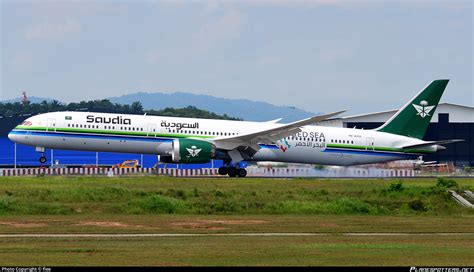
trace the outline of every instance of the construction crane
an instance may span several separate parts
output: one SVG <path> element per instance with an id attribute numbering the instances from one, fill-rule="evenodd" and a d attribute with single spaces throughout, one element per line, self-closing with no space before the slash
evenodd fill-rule
<path id="1" fill-rule="evenodd" d="M 25 91 L 23 91 L 22 94 L 21 99 L 21 103 L 24 105 L 26 105 L 30 103 L 30 101 Z"/>

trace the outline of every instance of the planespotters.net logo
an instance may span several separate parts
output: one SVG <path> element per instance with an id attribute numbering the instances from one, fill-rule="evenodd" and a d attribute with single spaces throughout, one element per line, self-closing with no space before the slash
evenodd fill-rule
<path id="1" fill-rule="evenodd" d="M 425 116 L 430 116 L 430 111 L 432 111 L 435 106 L 429 106 L 427 101 L 423 100 L 418 103 L 421 105 L 412 104 L 415 109 L 416 109 L 417 113 L 417 115 L 421 116 L 423 118 L 427 117 Z"/>
<path id="2" fill-rule="evenodd" d="M 474 268 L 470 267 L 411 267 L 410 270 L 410 272 L 474 272 Z"/>

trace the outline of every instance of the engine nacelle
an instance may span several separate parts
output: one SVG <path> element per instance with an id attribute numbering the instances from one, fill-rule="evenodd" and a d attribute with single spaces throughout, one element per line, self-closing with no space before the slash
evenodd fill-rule
<path id="1" fill-rule="evenodd" d="M 174 163 L 186 163 L 190 164 L 195 163 L 208 163 L 211 159 L 215 157 L 215 146 L 209 142 L 191 139 L 175 139 L 172 143 L 171 161 Z"/>

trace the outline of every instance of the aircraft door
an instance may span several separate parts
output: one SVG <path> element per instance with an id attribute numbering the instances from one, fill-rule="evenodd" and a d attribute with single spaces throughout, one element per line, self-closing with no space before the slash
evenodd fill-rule
<path id="1" fill-rule="evenodd" d="M 373 151 L 374 151 L 374 140 L 375 142 L 374 138 L 368 137 L 366 139 L 366 150 Z"/>
<path id="2" fill-rule="evenodd" d="M 147 127 L 147 136 L 156 137 L 157 131 L 156 124 L 148 124 Z"/>
<path id="3" fill-rule="evenodd" d="M 46 130 L 49 131 L 56 131 L 56 119 L 50 118 L 48 118 L 47 121 L 47 126 Z"/>

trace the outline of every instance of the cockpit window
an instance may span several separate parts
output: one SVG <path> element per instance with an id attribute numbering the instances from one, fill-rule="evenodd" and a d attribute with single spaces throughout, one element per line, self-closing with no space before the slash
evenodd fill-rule
<path id="1" fill-rule="evenodd" d="M 22 126 L 31 126 L 32 124 L 32 122 L 27 120 L 26 120 L 21 123 L 19 124 Z"/>

